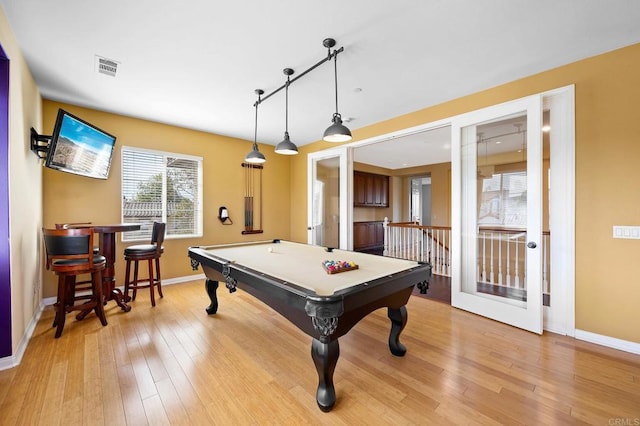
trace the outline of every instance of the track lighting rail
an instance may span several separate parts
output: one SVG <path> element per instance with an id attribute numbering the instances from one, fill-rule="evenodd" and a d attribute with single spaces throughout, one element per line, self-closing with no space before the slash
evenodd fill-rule
<path id="1" fill-rule="evenodd" d="M 328 38 L 323 41 L 323 47 L 328 48 L 328 53 L 326 57 L 319 61 L 315 64 L 295 77 L 284 83 L 284 84 L 260 99 L 254 103 L 254 107 L 260 104 L 289 85 L 293 83 L 318 67 L 324 63 L 330 61 L 340 53 L 344 51 L 344 47 L 340 47 L 339 49 L 335 49 L 332 51 L 330 49 L 336 45 L 336 41 L 332 38 Z"/>
<path id="2" fill-rule="evenodd" d="M 342 124 L 342 120 L 338 110 L 337 69 L 337 58 L 338 54 L 344 51 L 344 48 L 335 49 L 336 41 L 330 37 L 323 40 L 323 46 L 328 49 L 327 56 L 292 79 L 290 77 L 294 74 L 294 70 L 286 67 L 283 71 L 287 78 L 285 83 L 270 93 L 263 97 L 264 91 L 256 88 L 255 93 L 259 96 L 253 106 L 255 109 L 255 126 L 253 146 L 252 151 L 245 156 L 245 162 L 252 164 L 261 164 L 266 161 L 266 157 L 259 151 L 257 141 L 258 110 L 258 106 L 269 98 L 283 89 L 286 89 L 285 118 L 285 128 L 284 139 L 276 145 L 275 153 L 283 155 L 294 155 L 298 154 L 298 148 L 290 139 L 288 131 L 288 90 L 290 85 L 324 63 L 334 59 L 335 101 L 336 110 L 332 118 L 332 123 L 324 132 L 322 140 L 329 142 L 345 142 L 351 140 L 352 136 L 350 130 Z"/>

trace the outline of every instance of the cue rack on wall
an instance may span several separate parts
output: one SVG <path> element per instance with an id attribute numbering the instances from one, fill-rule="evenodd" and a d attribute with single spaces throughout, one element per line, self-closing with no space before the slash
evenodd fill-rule
<path id="1" fill-rule="evenodd" d="M 262 176 L 263 166 L 259 164 L 243 163 L 242 164 L 245 173 L 244 200 L 244 229 L 241 234 L 252 234 L 263 233 L 262 226 Z"/>

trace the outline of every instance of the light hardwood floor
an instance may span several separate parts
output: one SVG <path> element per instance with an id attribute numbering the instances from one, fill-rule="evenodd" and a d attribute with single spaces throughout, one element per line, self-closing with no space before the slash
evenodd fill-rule
<path id="1" fill-rule="evenodd" d="M 332 412 L 322 413 L 315 404 L 317 377 L 310 355 L 310 338 L 270 308 L 241 290 L 230 295 L 222 285 L 219 291 L 220 307 L 217 315 L 207 316 L 204 309 L 208 304 L 202 281 L 164 287 L 164 297 L 151 309 L 147 291 L 141 290 L 130 313 L 123 313 L 111 301 L 107 306 L 108 326 L 102 327 L 93 313 L 80 323 L 69 314 L 62 338 L 55 340 L 52 325 L 53 311 L 49 308 L 43 313 L 20 366 L 0 372 L 0 425 L 148 424 L 329 424 L 333 425 L 424 424 L 517 424 L 550 425 L 561 424 L 634 425 L 640 422 L 640 356 L 622 352 L 548 333 L 538 336 L 455 309 L 443 303 L 413 296 L 408 304 L 409 320 L 400 340 L 409 348 L 405 358 L 391 356 L 387 343 L 389 324 L 385 310 L 377 310 L 339 340 L 341 353 L 334 376 L 338 400 Z"/>

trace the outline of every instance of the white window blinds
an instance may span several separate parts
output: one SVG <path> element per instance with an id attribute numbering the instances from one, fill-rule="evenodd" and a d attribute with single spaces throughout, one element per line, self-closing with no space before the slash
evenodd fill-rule
<path id="1" fill-rule="evenodd" d="M 123 233 L 123 241 L 142 240 L 150 240 L 153 221 L 159 221 L 167 223 L 166 237 L 194 237 L 202 235 L 202 158 L 178 154 L 127 147 L 122 147 L 122 221 L 126 223 L 141 223 L 141 230 Z"/>

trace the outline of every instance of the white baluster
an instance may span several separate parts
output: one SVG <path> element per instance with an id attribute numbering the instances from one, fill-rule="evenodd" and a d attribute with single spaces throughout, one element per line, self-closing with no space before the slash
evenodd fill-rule
<path id="1" fill-rule="evenodd" d="M 498 285 L 503 285 L 503 279 L 502 260 L 502 254 L 503 234 L 501 233 L 499 234 L 498 253 Z"/>
<path id="2" fill-rule="evenodd" d="M 494 234 L 492 231 L 490 234 L 490 264 L 490 281 L 491 283 L 495 283 L 494 276 Z"/>
<path id="3" fill-rule="evenodd" d="M 543 292 L 545 294 L 550 294 L 550 288 L 548 280 L 548 270 L 547 251 L 548 247 L 549 237 L 543 234 Z"/>
<path id="4" fill-rule="evenodd" d="M 487 282 L 487 251 L 486 246 L 487 240 L 486 236 L 484 232 L 483 232 L 481 233 L 480 233 L 482 240 L 482 273 L 481 280 L 484 284 L 485 283 Z"/>
<path id="5" fill-rule="evenodd" d="M 450 251 L 448 251 L 447 260 L 447 275 L 450 276 L 451 276 L 451 255 Z M 448 230 L 447 232 L 448 236 L 447 241 L 447 247 L 451 247 L 451 230 Z"/>
<path id="6" fill-rule="evenodd" d="M 389 240 L 389 230 L 388 223 L 389 225 L 388 217 L 385 217 L 383 223 L 383 256 L 388 256 L 389 254 L 389 246 L 388 248 Z"/>
<path id="7" fill-rule="evenodd" d="M 440 254 L 441 254 L 441 243 L 439 234 L 436 233 L 437 237 L 432 239 L 431 248 L 432 255 L 430 256 L 434 259 L 434 263 L 437 264 L 437 270 L 440 275 L 444 273 L 442 261 Z"/>
<path id="8" fill-rule="evenodd" d="M 398 246 L 399 242 L 398 235 L 399 228 L 395 227 L 393 227 L 393 238 L 394 242 L 393 247 L 393 257 L 399 257 L 398 254 Z"/>
<path id="9" fill-rule="evenodd" d="M 515 256 L 516 260 L 514 268 L 515 268 L 515 274 L 514 287 L 516 288 L 520 288 L 519 266 L 519 237 L 517 237 L 515 241 L 515 250 L 516 248 Z"/>
<path id="10" fill-rule="evenodd" d="M 506 237 L 506 248 L 507 252 L 506 263 L 506 283 L 505 283 L 507 287 L 511 286 L 511 278 L 510 271 L 511 273 L 510 257 L 511 249 L 510 244 L 511 246 L 511 240 L 509 236 L 509 234 L 508 234 L 504 237 Z"/>

